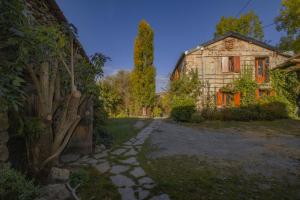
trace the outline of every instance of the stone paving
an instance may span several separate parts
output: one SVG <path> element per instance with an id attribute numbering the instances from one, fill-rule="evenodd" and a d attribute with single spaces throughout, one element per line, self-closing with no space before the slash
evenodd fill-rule
<path id="1" fill-rule="evenodd" d="M 156 186 L 154 181 L 149 177 L 145 173 L 137 159 L 137 155 L 140 150 L 142 145 L 154 129 L 156 129 L 160 123 L 160 120 L 155 120 L 148 126 L 139 133 L 136 137 L 131 139 L 120 146 L 116 148 L 109 150 L 104 150 L 98 147 L 95 153 L 91 156 L 85 156 L 81 158 L 72 164 L 87 165 L 91 165 L 93 166 L 102 173 L 110 173 L 110 178 L 113 184 L 118 187 L 118 190 L 123 200 L 170 200 L 169 196 L 163 193 L 158 195 L 151 194 L 151 190 Z"/>

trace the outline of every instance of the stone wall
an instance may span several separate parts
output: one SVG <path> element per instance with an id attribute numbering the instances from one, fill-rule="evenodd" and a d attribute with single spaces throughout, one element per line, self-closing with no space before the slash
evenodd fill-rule
<path id="1" fill-rule="evenodd" d="M 9 154 L 7 146 L 7 144 L 9 137 L 8 132 L 8 128 L 9 126 L 7 113 L 0 113 L 0 163 L 2 162 L 6 162 L 8 160 Z"/>
<path id="2" fill-rule="evenodd" d="M 197 69 L 199 74 L 200 79 L 206 86 L 203 91 L 203 94 L 201 99 L 205 99 L 206 94 L 210 93 L 211 95 L 215 95 L 218 90 L 223 87 L 231 83 L 236 79 L 239 78 L 245 69 L 252 69 L 253 75 L 253 79 L 255 79 L 255 58 L 260 57 L 269 57 L 270 67 L 271 69 L 288 58 L 273 51 L 254 44 L 250 42 L 244 41 L 233 37 L 229 37 L 225 39 L 211 44 L 201 49 L 200 48 L 197 50 L 187 54 L 178 65 L 182 67 L 182 73 L 185 73 L 193 69 Z M 222 57 L 228 57 L 231 56 L 240 56 L 240 65 L 241 69 L 240 73 L 230 72 L 222 73 Z M 226 42 L 230 41 L 232 45 L 229 50 L 226 46 Z"/>

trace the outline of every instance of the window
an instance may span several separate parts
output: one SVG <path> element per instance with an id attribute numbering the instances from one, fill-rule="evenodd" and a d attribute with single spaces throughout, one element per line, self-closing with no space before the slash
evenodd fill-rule
<path id="1" fill-rule="evenodd" d="M 222 57 L 222 72 L 232 72 L 239 73 L 240 71 L 240 57 L 238 56 L 232 56 L 228 57 Z"/>
<path id="2" fill-rule="evenodd" d="M 262 83 L 269 82 L 269 59 L 268 57 L 264 57 L 262 58 L 256 58 L 255 61 L 255 75 L 257 83 Z"/>
<path id="3" fill-rule="evenodd" d="M 237 93 L 223 92 L 219 91 L 218 93 L 217 91 L 217 99 L 216 97 L 217 105 L 220 106 L 240 106 L 240 94 L 239 92 Z"/>

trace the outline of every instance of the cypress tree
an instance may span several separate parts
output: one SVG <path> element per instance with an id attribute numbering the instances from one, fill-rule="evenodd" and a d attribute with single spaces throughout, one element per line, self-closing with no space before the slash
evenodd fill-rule
<path id="1" fill-rule="evenodd" d="M 139 25 L 138 33 L 135 40 L 134 53 L 134 68 L 131 75 L 132 93 L 134 104 L 135 110 L 134 108 L 136 114 L 140 114 L 142 110 L 142 115 L 148 115 L 147 110 L 153 107 L 155 98 L 155 73 L 156 75 L 155 69 L 153 65 L 154 53 L 153 41 L 154 35 L 153 31 L 150 25 L 144 20 L 142 20 Z"/>

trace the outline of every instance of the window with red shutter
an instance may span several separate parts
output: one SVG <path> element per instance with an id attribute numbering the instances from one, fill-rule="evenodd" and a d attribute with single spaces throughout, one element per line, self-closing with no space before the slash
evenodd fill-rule
<path id="1" fill-rule="evenodd" d="M 240 57 L 239 56 L 235 56 L 234 59 L 234 72 L 236 73 L 240 73 Z"/>

